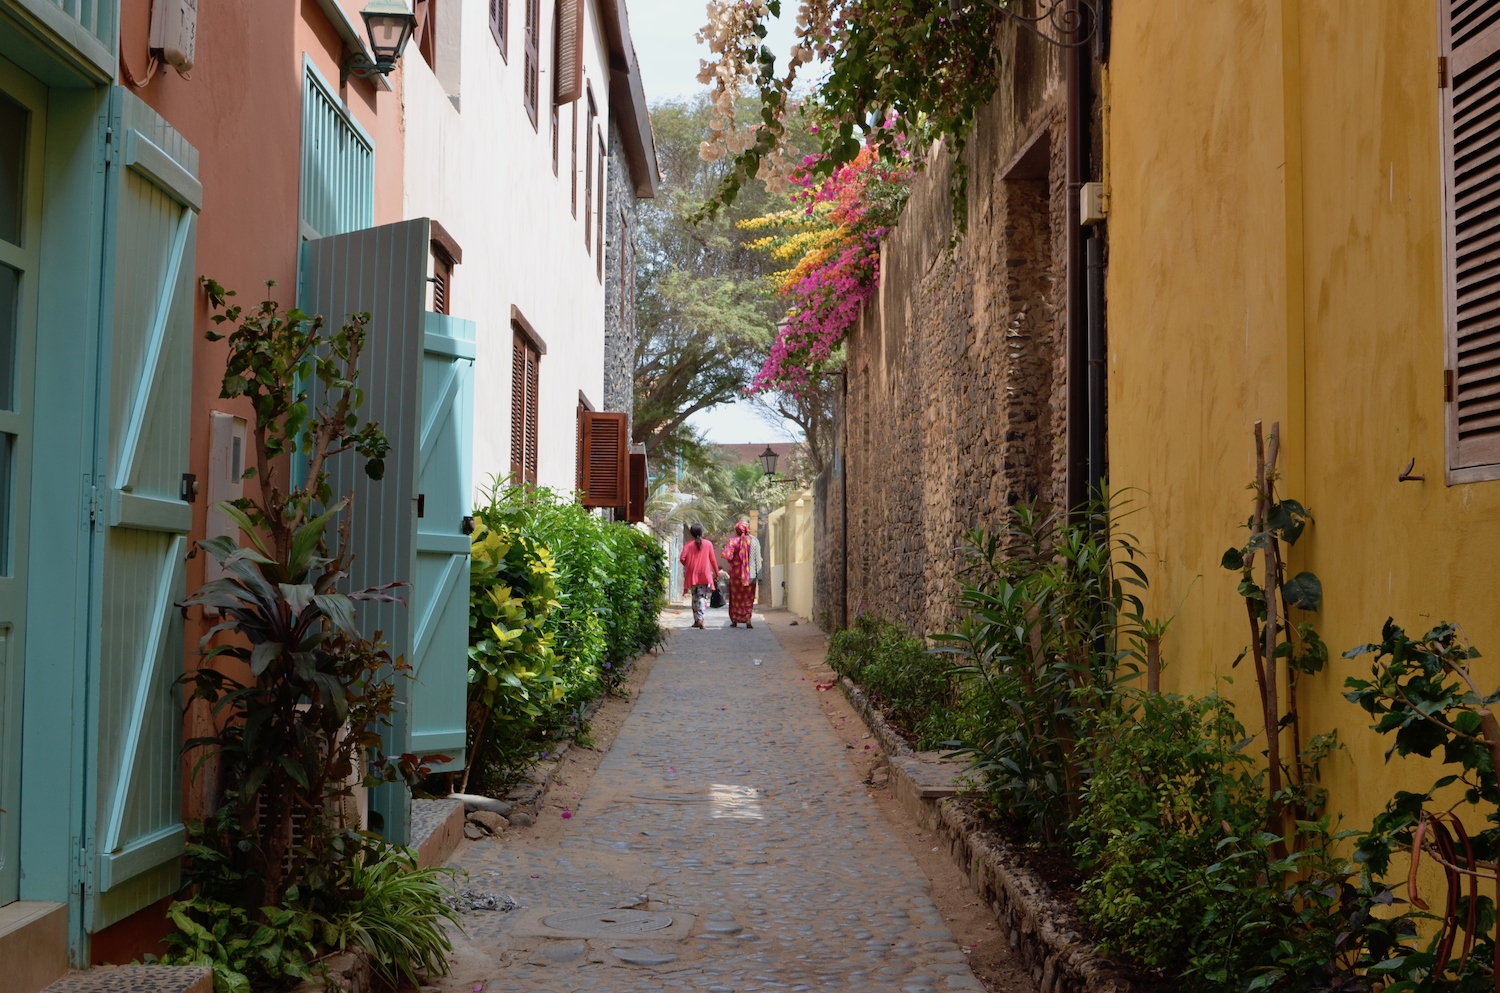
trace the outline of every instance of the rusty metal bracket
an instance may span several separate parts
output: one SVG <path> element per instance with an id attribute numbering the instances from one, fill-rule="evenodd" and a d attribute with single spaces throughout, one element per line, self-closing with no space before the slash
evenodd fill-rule
<path id="1" fill-rule="evenodd" d="M 1413 457 L 1406 468 L 1398 474 L 1398 482 L 1413 481 L 1425 481 L 1425 475 L 1413 475 L 1412 472 L 1415 462 L 1415 458 Z"/>

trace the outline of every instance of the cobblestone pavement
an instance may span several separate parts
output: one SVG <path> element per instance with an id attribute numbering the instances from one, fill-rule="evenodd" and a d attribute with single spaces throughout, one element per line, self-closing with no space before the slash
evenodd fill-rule
<path id="1" fill-rule="evenodd" d="M 461 973 L 487 993 L 630 993 L 653 991 L 847 990 L 853 993 L 920 993 L 982 989 L 928 894 L 928 881 L 856 780 L 841 743 L 799 682 L 806 676 L 765 627 L 730 629 L 711 611 L 708 631 L 686 629 L 690 614 L 668 619 L 677 628 L 558 841 L 540 844 L 482 842 L 464 846 L 450 863 L 469 872 L 469 888 L 512 895 L 522 906 L 513 912 L 465 915 L 467 939 L 457 937 Z M 555 916 L 567 911 L 604 911 L 606 933 L 588 935 L 574 919 Z"/>

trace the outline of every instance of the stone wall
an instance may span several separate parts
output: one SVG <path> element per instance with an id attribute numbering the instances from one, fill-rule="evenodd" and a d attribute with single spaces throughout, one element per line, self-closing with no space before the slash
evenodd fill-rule
<path id="1" fill-rule="evenodd" d="M 838 546 L 820 548 L 818 587 L 843 592 L 846 568 L 850 618 L 860 611 L 885 615 L 919 634 L 939 630 L 948 622 L 965 531 L 1002 524 L 1009 509 L 1020 502 L 1065 503 L 1066 359 L 1066 213 L 1062 56 L 1035 41 L 1014 41 L 1013 76 L 979 117 L 964 156 L 969 166 L 968 229 L 951 254 L 952 212 L 947 161 L 937 152 L 918 176 L 902 220 L 882 245 L 882 285 L 849 338 L 839 446 L 847 493 L 847 561 Z"/>
<path id="2" fill-rule="evenodd" d="M 600 410 L 633 412 L 633 380 L 635 337 L 635 232 L 638 218 L 635 188 L 618 126 L 612 115 L 609 130 L 609 153 L 607 161 L 605 219 L 606 237 L 604 263 L 605 319 L 604 394 Z"/>
<path id="3" fill-rule="evenodd" d="M 841 566 L 843 550 L 843 478 L 839 459 L 835 458 L 814 481 L 813 549 L 815 576 L 812 619 L 825 631 L 831 632 L 842 627 L 844 622 L 843 573 Z"/>

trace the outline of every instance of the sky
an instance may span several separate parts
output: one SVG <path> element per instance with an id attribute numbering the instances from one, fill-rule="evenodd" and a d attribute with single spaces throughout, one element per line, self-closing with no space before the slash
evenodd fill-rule
<path id="1" fill-rule="evenodd" d="M 648 102 L 652 104 L 667 100 L 686 99 L 708 89 L 696 80 L 700 59 L 708 58 L 708 47 L 695 42 L 696 31 L 708 22 L 704 0 L 628 0 L 630 31 L 641 69 L 642 81 Z M 732 444 L 801 440 L 801 431 L 794 423 L 772 416 L 761 405 L 748 401 L 718 406 L 696 414 L 689 423 L 706 432 L 709 442 Z M 777 56 L 777 67 L 784 66 L 794 39 L 796 0 L 783 0 L 783 18 L 772 20 L 766 41 Z"/>

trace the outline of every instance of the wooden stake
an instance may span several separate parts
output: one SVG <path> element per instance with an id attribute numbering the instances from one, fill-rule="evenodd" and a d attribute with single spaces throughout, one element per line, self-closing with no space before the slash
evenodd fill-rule
<path id="1" fill-rule="evenodd" d="M 1279 589 L 1275 557 L 1271 550 L 1272 541 L 1267 522 L 1273 498 L 1274 476 L 1279 449 L 1279 422 L 1272 426 L 1264 469 L 1262 492 L 1260 528 L 1266 544 L 1265 569 L 1266 624 L 1264 629 L 1265 645 L 1264 655 L 1267 679 L 1267 735 L 1269 775 L 1268 783 L 1270 792 L 1274 795 L 1281 790 L 1280 732 L 1279 725 L 1280 712 L 1276 652 L 1278 640 L 1278 618 L 1277 614 Z"/>
<path id="2" fill-rule="evenodd" d="M 1160 634 L 1152 634 L 1147 639 L 1146 675 L 1147 679 L 1147 691 L 1154 694 L 1160 692 Z"/>

